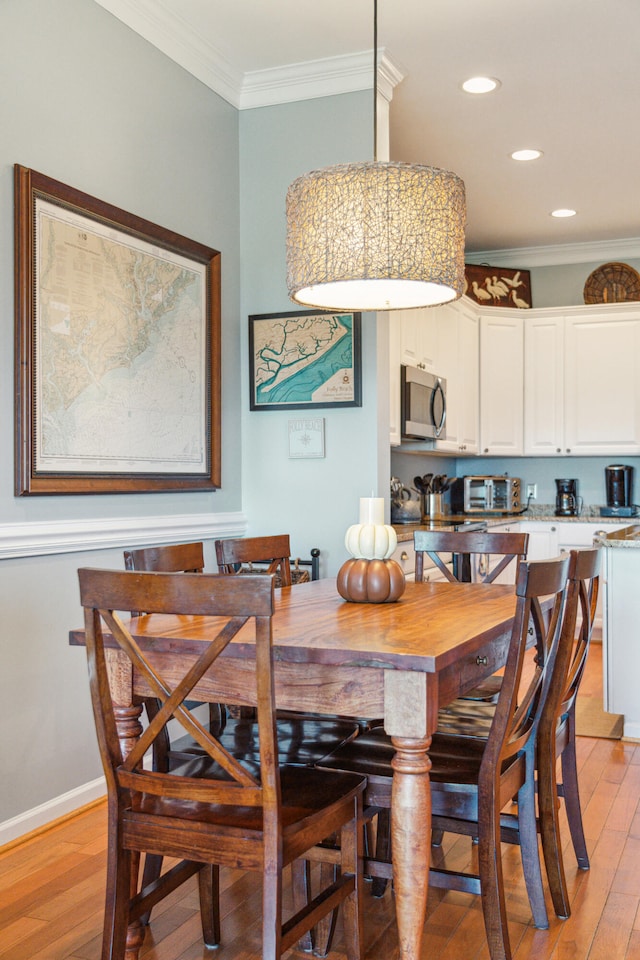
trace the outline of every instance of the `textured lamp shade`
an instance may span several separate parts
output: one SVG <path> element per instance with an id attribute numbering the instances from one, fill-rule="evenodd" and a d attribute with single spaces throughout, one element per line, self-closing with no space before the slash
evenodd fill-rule
<path id="1" fill-rule="evenodd" d="M 432 305 L 457 299 L 464 290 L 464 232 L 466 217 L 464 182 L 452 172 L 417 164 L 372 161 L 334 166 L 311 172 L 291 183 L 287 195 L 287 284 L 290 298 L 300 304 L 335 310 L 389 310 Z"/>

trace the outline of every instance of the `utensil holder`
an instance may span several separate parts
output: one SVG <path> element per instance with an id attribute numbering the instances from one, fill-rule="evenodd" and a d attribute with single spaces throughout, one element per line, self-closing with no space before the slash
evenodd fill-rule
<path id="1" fill-rule="evenodd" d="M 434 519 L 440 518 L 443 514 L 443 496 L 440 492 L 436 494 L 429 494 L 424 497 L 424 506 L 425 516 Z"/>

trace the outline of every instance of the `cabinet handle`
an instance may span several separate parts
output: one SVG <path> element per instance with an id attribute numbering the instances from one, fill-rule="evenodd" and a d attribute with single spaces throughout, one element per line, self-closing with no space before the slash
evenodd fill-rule
<path id="1" fill-rule="evenodd" d="M 484 453 L 489 453 L 489 448 L 484 448 Z"/>
<path id="2" fill-rule="evenodd" d="M 556 532 L 556 528 L 557 527 L 553 526 L 550 528 L 550 532 Z"/>
<path id="3" fill-rule="evenodd" d="M 476 660 L 476 664 L 480 666 L 486 666 L 488 663 L 488 658 L 485 656 L 477 656 Z"/>
<path id="4" fill-rule="evenodd" d="M 566 448 L 566 453 L 569 454 L 571 453 L 571 448 Z"/>
<path id="5" fill-rule="evenodd" d="M 562 452 L 561 448 L 557 448 L 556 451 L 556 453 L 560 454 Z"/>

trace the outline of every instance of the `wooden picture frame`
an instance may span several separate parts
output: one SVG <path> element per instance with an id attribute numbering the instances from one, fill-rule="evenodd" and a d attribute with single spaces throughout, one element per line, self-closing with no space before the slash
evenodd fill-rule
<path id="1" fill-rule="evenodd" d="M 303 310 L 249 316 L 249 366 L 250 410 L 340 408 L 361 406 L 361 313 L 332 311 Z"/>
<path id="2" fill-rule="evenodd" d="M 15 495 L 88 494 L 212 490 L 221 486 L 220 297 L 220 253 L 16 163 L 15 172 Z"/>
<path id="3" fill-rule="evenodd" d="M 505 307 L 524 309 L 530 308 L 532 304 L 530 271 L 505 267 L 494 267 L 486 265 L 465 264 L 465 295 L 482 306 Z"/>

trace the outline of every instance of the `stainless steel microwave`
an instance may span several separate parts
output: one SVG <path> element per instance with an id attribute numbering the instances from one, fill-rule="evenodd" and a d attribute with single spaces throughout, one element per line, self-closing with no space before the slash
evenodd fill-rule
<path id="1" fill-rule="evenodd" d="M 401 429 L 402 437 L 408 439 L 432 439 L 446 436 L 444 430 L 446 418 L 446 380 L 419 368 L 401 365 Z"/>
<path id="2" fill-rule="evenodd" d="M 453 513 L 509 514 L 522 512 L 521 499 L 521 478 L 501 476 L 465 476 L 457 479 L 451 486 L 451 508 Z"/>

